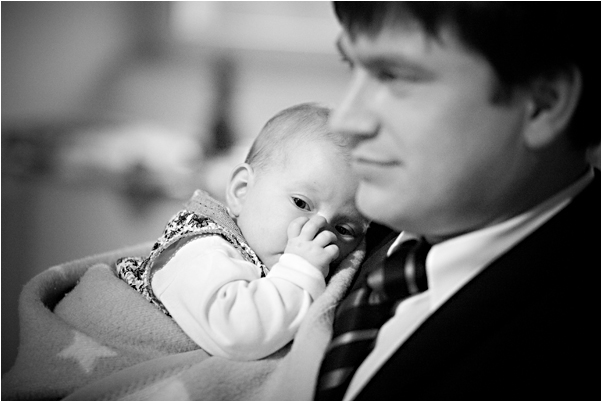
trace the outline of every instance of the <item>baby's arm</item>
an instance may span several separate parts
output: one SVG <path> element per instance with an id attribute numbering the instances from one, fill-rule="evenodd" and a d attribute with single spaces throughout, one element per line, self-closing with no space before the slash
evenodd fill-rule
<path id="1" fill-rule="evenodd" d="M 312 301 L 322 293 L 325 287 L 323 267 L 317 268 L 300 255 L 289 252 L 289 248 L 265 278 L 261 278 L 257 267 L 243 259 L 233 246 L 220 237 L 212 236 L 195 240 L 182 247 L 164 267 L 156 273 L 153 279 L 153 291 L 169 311 L 175 320 L 190 337 L 205 350 L 211 354 L 238 360 L 253 360 L 267 356 L 288 343 L 296 332 Z"/>

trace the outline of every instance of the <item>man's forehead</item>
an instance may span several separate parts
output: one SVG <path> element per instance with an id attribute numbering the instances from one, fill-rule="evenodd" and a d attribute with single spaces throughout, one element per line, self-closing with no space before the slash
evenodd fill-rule
<path id="1" fill-rule="evenodd" d="M 429 44 L 430 40 L 423 31 L 411 30 L 413 31 L 404 30 L 402 31 L 386 32 L 384 31 L 375 36 L 363 35 L 357 35 L 353 37 L 347 32 L 342 32 L 337 40 L 336 45 L 340 53 L 344 56 L 354 59 L 381 59 L 394 57 L 397 55 L 406 55 L 414 53 L 422 53 Z"/>
<path id="2" fill-rule="evenodd" d="M 384 29 L 375 34 L 362 34 L 352 35 L 347 31 L 342 31 L 336 41 L 336 47 L 342 55 L 351 58 L 389 58 L 397 55 L 405 57 L 413 54 L 417 56 L 429 53 L 436 47 L 453 49 L 463 53 L 470 51 L 460 39 L 456 29 L 451 25 L 442 26 L 437 36 L 430 35 L 420 25 L 406 26 L 393 29 Z"/>
<path id="3" fill-rule="evenodd" d="M 398 42 L 404 38 L 411 37 L 422 37 L 425 41 L 429 36 L 426 31 L 422 29 L 420 25 L 403 25 L 405 26 L 389 27 L 391 28 L 386 27 L 374 32 L 365 32 L 361 31 L 355 32 L 351 32 L 347 30 L 342 30 L 337 40 L 337 46 L 346 49 L 357 47 L 363 47 L 372 48 L 376 44 L 383 42 Z"/>

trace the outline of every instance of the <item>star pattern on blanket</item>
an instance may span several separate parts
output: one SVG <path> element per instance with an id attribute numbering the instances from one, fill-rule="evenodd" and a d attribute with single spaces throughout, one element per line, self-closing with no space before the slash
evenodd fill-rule
<path id="1" fill-rule="evenodd" d="M 74 331 L 74 338 L 72 343 L 56 355 L 59 357 L 65 359 L 74 359 L 86 373 L 90 373 L 96 364 L 97 359 L 104 357 L 108 357 L 117 356 L 117 353 L 111 349 L 99 343 L 78 331 Z"/>

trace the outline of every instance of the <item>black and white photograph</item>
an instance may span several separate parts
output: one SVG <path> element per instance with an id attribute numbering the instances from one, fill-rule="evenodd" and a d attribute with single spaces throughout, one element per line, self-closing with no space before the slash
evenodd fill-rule
<path id="1" fill-rule="evenodd" d="M 600 98 L 600 2 L 236 1 L 5 1 L 1 2 L 1 134 L 2 400 L 469 400 L 600 401 L 601 277 Z"/>

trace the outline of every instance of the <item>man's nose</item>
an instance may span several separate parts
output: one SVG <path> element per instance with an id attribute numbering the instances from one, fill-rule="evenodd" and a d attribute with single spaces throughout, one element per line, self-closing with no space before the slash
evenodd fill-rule
<path id="1" fill-rule="evenodd" d="M 366 71 L 360 70 L 356 70 L 341 103 L 332 114 L 330 120 L 330 126 L 333 131 L 357 137 L 358 141 L 365 137 L 372 137 L 378 132 L 379 124 L 376 114 L 372 112 L 370 106 L 374 100 L 377 89 Z"/>

